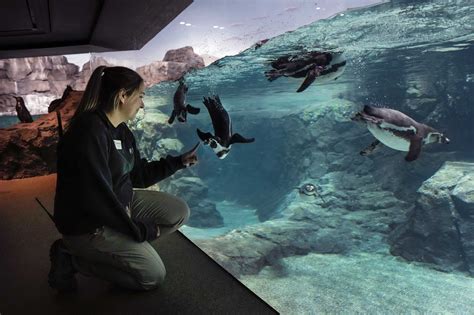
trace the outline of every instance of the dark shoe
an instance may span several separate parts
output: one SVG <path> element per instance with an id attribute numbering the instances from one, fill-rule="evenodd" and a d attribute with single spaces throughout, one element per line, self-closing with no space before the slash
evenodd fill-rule
<path id="1" fill-rule="evenodd" d="M 51 246 L 50 250 L 50 254 L 51 268 L 48 275 L 48 282 L 51 287 L 58 290 L 60 292 L 71 292 L 77 290 L 77 281 L 74 275 L 76 271 L 73 265 L 71 255 L 67 251 L 63 243 L 62 239 L 57 239 Z"/>

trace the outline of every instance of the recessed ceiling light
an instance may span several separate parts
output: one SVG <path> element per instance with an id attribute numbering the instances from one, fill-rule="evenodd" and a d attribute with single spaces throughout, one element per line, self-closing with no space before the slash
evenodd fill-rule
<path id="1" fill-rule="evenodd" d="M 182 25 L 186 23 L 184 22 L 180 22 L 181 23 L 178 23 Z"/>
<path id="2" fill-rule="evenodd" d="M 224 27 L 219 27 L 219 29 L 224 29 Z"/>
<path id="3" fill-rule="evenodd" d="M 219 28 L 219 26 L 215 25 L 214 24 L 213 28 Z"/>
<path id="4" fill-rule="evenodd" d="M 185 26 L 191 26 L 191 24 L 190 23 L 186 23 Z"/>
<path id="5" fill-rule="evenodd" d="M 317 6 L 316 10 L 320 10 L 322 8 L 318 7 Z"/>

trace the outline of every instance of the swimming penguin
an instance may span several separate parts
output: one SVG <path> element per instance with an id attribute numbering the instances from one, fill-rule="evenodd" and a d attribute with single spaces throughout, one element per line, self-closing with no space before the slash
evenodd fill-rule
<path id="1" fill-rule="evenodd" d="M 15 108 L 16 110 L 18 119 L 23 123 L 29 123 L 33 122 L 32 116 L 31 115 L 28 110 L 22 97 L 20 96 L 21 97 L 14 96 L 14 97 L 16 100 L 16 104 Z"/>
<path id="2" fill-rule="evenodd" d="M 177 117 L 178 121 L 182 122 L 186 122 L 187 112 L 194 115 L 198 114 L 200 111 L 200 109 L 192 106 L 189 104 L 186 105 L 186 95 L 188 88 L 184 82 L 184 81 L 180 80 L 179 85 L 174 95 L 173 101 L 174 105 L 173 110 L 171 116 L 168 121 L 169 124 L 172 124 L 175 118 Z"/>
<path id="3" fill-rule="evenodd" d="M 262 39 L 255 43 L 254 48 L 254 50 L 256 50 L 269 41 L 269 39 Z"/>
<path id="4" fill-rule="evenodd" d="M 203 132 L 199 129 L 197 129 L 197 133 L 200 139 L 207 145 L 211 147 L 219 159 L 224 159 L 230 151 L 231 147 L 233 143 L 249 143 L 254 141 L 254 138 L 245 138 L 237 133 L 233 133 L 231 120 L 227 112 L 222 105 L 219 96 L 216 95 L 212 97 L 204 98 L 203 102 L 209 113 L 211 118 L 214 131 L 214 135 L 208 132 Z"/>
<path id="5" fill-rule="evenodd" d="M 300 187 L 296 187 L 296 188 L 300 194 L 304 194 L 309 196 L 313 196 L 316 197 L 316 195 L 320 197 L 323 202 L 326 203 L 322 196 L 323 195 L 320 195 L 317 189 L 316 185 L 315 185 L 311 183 L 307 183 L 305 184 L 304 184 Z"/>
<path id="6" fill-rule="evenodd" d="M 334 53 L 314 51 L 303 54 L 302 56 L 294 55 L 289 55 L 280 57 L 271 62 L 272 70 L 265 72 L 268 80 L 272 81 L 282 76 L 289 77 L 298 78 L 305 77 L 304 81 L 298 89 L 297 92 L 302 92 L 315 81 L 322 82 L 333 80 L 336 80 L 343 72 L 347 61 L 342 57 L 342 53 Z"/>
<path id="7" fill-rule="evenodd" d="M 381 143 L 393 149 L 401 151 L 407 151 L 408 153 L 405 158 L 406 161 L 413 161 L 417 159 L 420 153 L 423 144 L 434 143 L 443 143 L 448 144 L 450 141 L 444 134 L 427 125 L 419 123 L 403 113 L 399 111 L 387 108 L 379 108 L 366 105 L 362 111 L 355 114 L 351 119 L 355 121 L 360 121 L 366 123 L 368 129 L 377 140 L 371 144 L 365 149 L 360 152 L 361 155 L 366 155 L 370 153 Z"/>

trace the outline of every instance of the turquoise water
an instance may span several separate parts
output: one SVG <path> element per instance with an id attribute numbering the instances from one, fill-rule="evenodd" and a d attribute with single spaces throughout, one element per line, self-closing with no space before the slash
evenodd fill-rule
<path id="1" fill-rule="evenodd" d="M 7 128 L 13 125 L 20 123 L 19 119 L 15 116 L 0 116 L 0 128 Z M 35 120 L 41 116 L 42 115 L 32 115 L 33 120 Z"/>
<path id="2" fill-rule="evenodd" d="M 8 127 L 17 123 L 19 123 L 19 119 L 15 116 L 1 116 L 0 119 L 0 128 L 4 128 Z"/>
<path id="3" fill-rule="evenodd" d="M 182 231 L 243 282 L 282 313 L 452 313 L 461 314 L 474 312 L 474 257 L 470 249 L 474 242 L 472 234 L 461 232 L 474 226 L 470 218 L 460 223 L 459 243 L 450 243 L 449 233 L 435 242 L 437 228 L 429 224 L 442 218 L 443 214 L 424 213 L 431 218 L 425 222 L 422 213 L 424 202 L 421 188 L 447 161 L 473 163 L 474 157 L 472 119 L 474 115 L 472 100 L 474 96 L 474 3 L 470 1 L 395 1 L 373 7 L 351 11 L 301 28 L 274 38 L 258 49 L 251 48 L 237 55 L 224 58 L 202 70 L 189 73 L 185 78 L 189 87 L 188 103 L 202 108 L 198 116 L 189 115 L 187 124 L 178 124 L 160 131 L 160 137 L 177 137 L 184 148 L 190 148 L 197 141 L 196 128 L 212 132 L 210 118 L 202 102 L 202 97 L 218 94 L 232 119 L 234 132 L 257 139 L 254 143 L 234 145 L 227 159 L 219 160 L 207 146 L 199 149 L 200 164 L 159 185 L 187 199 L 196 214 L 213 206 L 198 204 L 202 199 L 213 205 L 223 218 L 223 224 L 202 228 L 193 219 Z M 385 148 L 366 158 L 357 153 L 374 140 L 366 129 L 349 119 L 365 104 L 388 107 L 402 111 L 418 121 L 439 129 L 451 139 L 451 145 L 436 144 L 425 146 L 419 159 L 411 164 L 404 161 L 404 153 Z M 342 51 L 347 61 L 346 71 L 337 81 L 312 85 L 303 93 L 295 93 L 303 79 L 281 78 L 269 83 L 263 73 L 270 69 L 269 61 L 286 54 L 295 54 L 314 50 Z M 147 92 L 146 115 L 159 112 L 169 115 L 176 81 L 153 86 Z M 401 231 L 409 225 L 408 221 L 426 225 L 426 237 L 413 250 L 405 240 L 408 236 L 418 240 L 416 235 Z M 170 187 L 178 178 L 201 178 L 205 190 L 193 195 L 183 186 Z M 295 188 L 307 182 L 315 184 L 326 202 L 312 196 L 299 195 Z M 463 247 L 464 260 L 460 264 L 448 258 L 457 246 Z M 457 209 L 450 203 L 446 210 Z"/>

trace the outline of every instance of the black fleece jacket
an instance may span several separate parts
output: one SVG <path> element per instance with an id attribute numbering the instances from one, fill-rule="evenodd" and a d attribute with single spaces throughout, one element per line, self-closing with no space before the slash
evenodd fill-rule
<path id="1" fill-rule="evenodd" d="M 146 188 L 184 168 L 180 157 L 168 156 L 157 161 L 149 162 L 145 159 L 141 159 L 136 144 L 134 136 L 124 122 L 115 128 L 101 110 L 82 114 L 70 127 L 58 144 L 57 151 L 57 182 L 54 209 L 54 219 L 59 232 L 65 235 L 77 235 L 89 233 L 102 226 L 107 226 L 118 231 L 131 236 L 139 242 L 156 239 L 157 226 L 149 222 L 139 222 L 130 218 L 125 209 L 131 202 L 133 194 L 133 187 L 140 188 Z"/>

